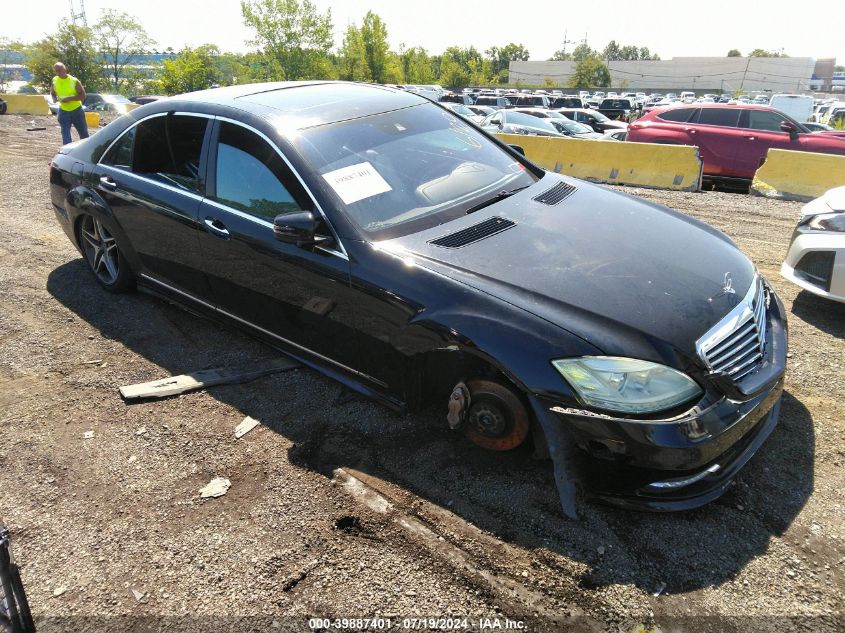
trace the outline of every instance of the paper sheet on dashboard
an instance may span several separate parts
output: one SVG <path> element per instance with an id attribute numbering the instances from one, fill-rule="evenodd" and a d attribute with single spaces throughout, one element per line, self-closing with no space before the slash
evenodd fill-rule
<path id="1" fill-rule="evenodd" d="M 372 165 L 368 162 L 363 162 L 326 173 L 323 177 L 346 204 L 350 204 L 375 195 L 392 190 L 390 186 Z"/>

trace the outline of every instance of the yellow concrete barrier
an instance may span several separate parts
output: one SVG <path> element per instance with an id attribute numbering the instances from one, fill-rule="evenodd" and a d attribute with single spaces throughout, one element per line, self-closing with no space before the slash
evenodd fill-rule
<path id="1" fill-rule="evenodd" d="M 776 149 L 769 149 L 764 164 L 756 171 L 751 188 L 752 192 L 764 196 L 788 200 L 807 201 L 820 196 L 829 189 L 845 184 L 845 156 L 839 155 Z"/>
<path id="2" fill-rule="evenodd" d="M 47 102 L 42 95 L 8 94 L 0 94 L 0 97 L 7 103 L 7 114 L 49 115 L 50 113 Z"/>
<path id="3" fill-rule="evenodd" d="M 139 105 L 141 104 L 132 103 L 130 104 L 125 104 L 125 112 L 129 112 L 141 106 Z"/>
<path id="4" fill-rule="evenodd" d="M 595 182 L 687 191 L 698 191 L 701 185 L 702 162 L 695 146 L 689 146 L 574 139 L 525 135 L 496 134 L 505 143 L 522 146 L 528 159 L 548 170 Z"/>

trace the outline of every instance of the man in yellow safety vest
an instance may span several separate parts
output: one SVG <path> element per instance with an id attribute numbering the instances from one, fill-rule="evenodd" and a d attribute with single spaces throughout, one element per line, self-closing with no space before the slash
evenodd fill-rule
<path id="1" fill-rule="evenodd" d="M 68 73 L 65 65 L 59 61 L 53 66 L 56 73 L 52 80 L 51 93 L 54 100 L 59 103 L 58 120 L 61 130 L 63 144 L 71 143 L 72 139 L 71 134 L 71 126 L 75 127 L 81 140 L 89 136 L 84 110 L 82 104 L 86 97 L 84 88 L 79 80 Z"/>

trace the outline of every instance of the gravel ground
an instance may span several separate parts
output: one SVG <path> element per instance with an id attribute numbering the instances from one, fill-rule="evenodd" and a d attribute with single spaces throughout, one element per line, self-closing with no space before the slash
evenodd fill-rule
<path id="1" fill-rule="evenodd" d="M 532 460 L 525 449 L 506 455 L 486 453 L 448 431 L 441 409 L 400 417 L 310 370 L 298 369 L 240 385 L 220 386 L 162 401 L 128 405 L 118 396 L 118 386 L 206 368 L 249 363 L 275 354 L 252 339 L 143 294 L 111 296 L 101 291 L 53 218 L 47 184 L 48 164 L 61 139 L 53 117 L 0 116 L 0 430 L 0 515 L 12 530 L 14 547 L 39 631 L 254 630 L 308 630 L 308 617 L 391 617 L 396 629 L 405 617 L 466 615 L 477 629 L 481 618 L 522 620 L 528 630 L 630 631 L 657 624 L 662 631 L 843 630 L 845 410 L 845 307 L 803 293 L 777 275 L 801 205 L 727 193 L 683 193 L 623 188 L 628 193 L 669 205 L 726 231 L 774 284 L 789 313 L 791 355 L 780 425 L 722 500 L 696 511 L 670 515 L 635 513 L 594 505 L 583 506 L 581 522 L 563 521 L 549 464 Z M 331 479 L 334 467 L 357 470 L 401 510 L 425 523 L 443 542 L 458 546 L 496 582 L 482 582 L 398 526 L 393 518 L 362 506 Z M 198 490 L 218 475 L 233 483 L 225 497 L 201 501 Z M 263 424 L 238 441 L 233 429 L 248 414 Z M 504 581 L 525 588 L 526 592 L 500 590 Z"/>

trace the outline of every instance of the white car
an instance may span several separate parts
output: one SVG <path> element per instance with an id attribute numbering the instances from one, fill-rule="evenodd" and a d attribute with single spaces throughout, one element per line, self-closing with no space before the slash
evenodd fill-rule
<path id="1" fill-rule="evenodd" d="M 802 209 L 802 214 L 795 231 L 785 260 L 781 268 L 781 275 L 806 290 L 817 295 L 845 303 L 845 186 L 841 186 L 828 191 L 822 196 L 806 204 Z"/>

